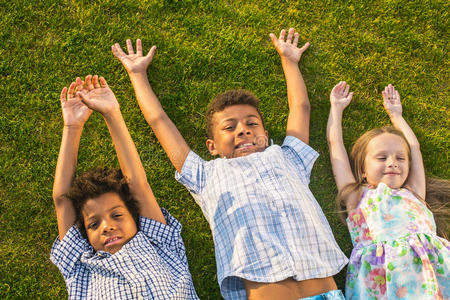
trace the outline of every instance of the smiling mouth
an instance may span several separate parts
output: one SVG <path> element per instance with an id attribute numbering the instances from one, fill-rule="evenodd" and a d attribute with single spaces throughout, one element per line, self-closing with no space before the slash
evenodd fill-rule
<path id="1" fill-rule="evenodd" d="M 246 148 L 254 146 L 254 144 L 252 143 L 242 143 L 244 144 L 240 144 L 235 147 L 235 149 L 239 149 Z"/>
<path id="2" fill-rule="evenodd" d="M 121 239 L 120 237 L 115 236 L 110 238 L 109 238 L 106 240 L 104 245 L 106 246 L 110 246 L 118 243 Z"/>

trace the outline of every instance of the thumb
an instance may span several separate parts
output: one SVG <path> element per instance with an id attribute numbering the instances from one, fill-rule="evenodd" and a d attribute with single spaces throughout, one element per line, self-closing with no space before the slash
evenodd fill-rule
<path id="1" fill-rule="evenodd" d="M 150 62 L 151 62 L 153 58 L 156 51 L 156 47 L 157 49 L 156 45 L 152 46 L 151 48 L 146 56 L 147 60 L 148 58 Z"/>
<path id="2" fill-rule="evenodd" d="M 278 44 L 278 40 L 274 34 L 272 33 L 269 34 L 272 44 L 276 47 Z"/>
<path id="3" fill-rule="evenodd" d="M 90 98 L 86 92 L 84 91 L 78 91 L 76 95 L 81 98 L 81 100 L 84 104 L 90 108 L 92 108 L 92 102 Z"/>

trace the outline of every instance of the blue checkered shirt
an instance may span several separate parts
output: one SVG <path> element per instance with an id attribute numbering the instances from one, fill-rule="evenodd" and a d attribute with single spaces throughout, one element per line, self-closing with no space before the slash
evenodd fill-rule
<path id="1" fill-rule="evenodd" d="M 300 140 L 291 136 L 287 136 L 282 146 L 273 145 L 260 152 L 254 153 L 244 157 L 205 161 L 191 151 L 184 163 L 181 174 L 176 172 L 176 177 L 191 193 L 210 225 L 214 239 L 218 279 L 222 295 L 226 299 L 246 299 L 246 292 L 241 278 L 258 282 L 276 282 L 291 277 L 297 280 L 328 277 L 338 273 L 347 263 L 347 259 L 337 244 L 327 221 L 320 207 L 308 187 L 311 170 L 318 153 Z"/>
<path id="2" fill-rule="evenodd" d="M 198 299 L 196 294 L 188 267 L 185 250 L 181 235 L 181 224 L 164 209 L 161 209 L 168 225 L 140 216 L 140 229 L 134 237 L 117 252 L 113 254 L 101 251 L 96 252 L 75 226 L 71 227 L 64 237 L 62 241 L 57 238 L 51 251 L 51 260 L 60 270 L 65 280 L 70 299 Z"/>

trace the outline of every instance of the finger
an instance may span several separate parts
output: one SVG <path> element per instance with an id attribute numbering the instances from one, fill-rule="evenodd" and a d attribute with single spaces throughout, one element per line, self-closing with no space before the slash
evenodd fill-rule
<path id="1" fill-rule="evenodd" d="M 282 29 L 280 33 L 279 39 L 280 41 L 284 41 L 286 31 L 284 30 L 286 29 Z"/>
<path id="2" fill-rule="evenodd" d="M 74 98 L 74 92 L 76 85 L 76 83 L 74 82 L 72 82 L 69 87 L 67 97 L 69 101 L 71 99 Z"/>
<path id="3" fill-rule="evenodd" d="M 297 47 L 299 38 L 299 34 L 297 33 L 295 33 L 293 43 L 294 46 Z"/>
<path id="4" fill-rule="evenodd" d="M 146 56 L 146 58 L 150 59 L 150 62 L 153 58 L 157 47 L 154 45 L 155 46 L 151 46 L 153 47 L 151 48 Z"/>
<path id="5" fill-rule="evenodd" d="M 349 85 L 345 85 L 345 88 L 343 94 L 346 98 L 347 96 L 348 95 L 350 86 Z"/>
<path id="6" fill-rule="evenodd" d="M 351 101 L 353 96 L 353 92 L 350 92 L 348 96 L 347 95 L 347 100 L 350 101 Z"/>
<path id="7" fill-rule="evenodd" d="M 78 91 L 76 94 L 76 96 L 80 98 L 81 102 L 83 102 L 86 106 L 90 107 L 90 101 L 89 97 L 86 92 L 85 90 L 81 91 Z"/>
<path id="8" fill-rule="evenodd" d="M 126 56 L 126 54 L 121 48 L 119 44 L 120 43 L 114 43 L 116 44 L 112 46 L 112 50 L 114 55 L 120 60 L 122 57 Z"/>
<path id="9" fill-rule="evenodd" d="M 103 76 L 99 78 L 101 84 L 103 88 L 107 88 L 108 86 L 108 85 L 104 77 Z"/>
<path id="10" fill-rule="evenodd" d="M 273 45 L 276 46 L 278 45 L 278 40 L 275 35 L 276 34 L 270 33 L 269 36 Z"/>
<path id="11" fill-rule="evenodd" d="M 302 53 L 307 49 L 309 48 L 310 44 L 311 43 L 307 42 L 300 48 L 300 50 Z"/>
<path id="12" fill-rule="evenodd" d="M 67 101 L 66 97 L 67 87 L 64 87 L 61 92 L 60 96 L 60 100 L 62 104 L 64 102 Z"/>
<path id="13" fill-rule="evenodd" d="M 140 39 L 137 39 L 136 42 L 136 50 L 137 55 L 141 56 L 143 55 L 142 48 L 142 43 Z"/>
<path id="14" fill-rule="evenodd" d="M 126 42 L 128 53 L 131 54 L 129 55 L 134 54 L 134 52 L 131 40 L 129 39 L 127 39 Z"/>
<path id="15" fill-rule="evenodd" d="M 101 87 L 98 80 L 98 75 L 94 75 L 93 80 L 93 85 L 95 89 L 96 87 L 96 89 Z"/>
<path id="16" fill-rule="evenodd" d="M 400 96 L 398 91 L 396 89 L 395 92 L 395 97 L 399 102 L 400 100 Z"/>
<path id="17" fill-rule="evenodd" d="M 90 91 L 94 89 L 94 87 L 92 83 L 92 75 L 87 75 L 85 78 L 85 86 L 88 91 Z"/>
<path id="18" fill-rule="evenodd" d="M 295 32 L 294 28 L 290 28 L 288 32 L 288 34 L 286 42 L 291 43 L 292 43 L 292 38 L 294 34 L 294 30 Z"/>

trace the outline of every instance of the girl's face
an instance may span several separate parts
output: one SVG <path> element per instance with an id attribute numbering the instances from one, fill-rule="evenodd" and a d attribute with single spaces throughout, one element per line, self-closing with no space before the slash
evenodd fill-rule
<path id="1" fill-rule="evenodd" d="M 82 211 L 86 232 L 90 243 L 96 251 L 104 251 L 113 254 L 120 250 L 123 246 L 135 236 L 137 232 L 137 226 L 131 214 L 128 210 L 125 204 L 117 193 L 106 193 L 98 197 L 87 200 L 83 207 Z"/>
<path id="2" fill-rule="evenodd" d="M 369 185 L 376 186 L 381 182 L 385 183 L 389 188 L 400 188 L 406 180 L 409 173 L 409 167 L 408 146 L 405 140 L 401 137 L 397 135 L 389 133 L 384 133 L 375 137 L 368 143 L 364 163 L 363 177 L 364 177 Z"/>

